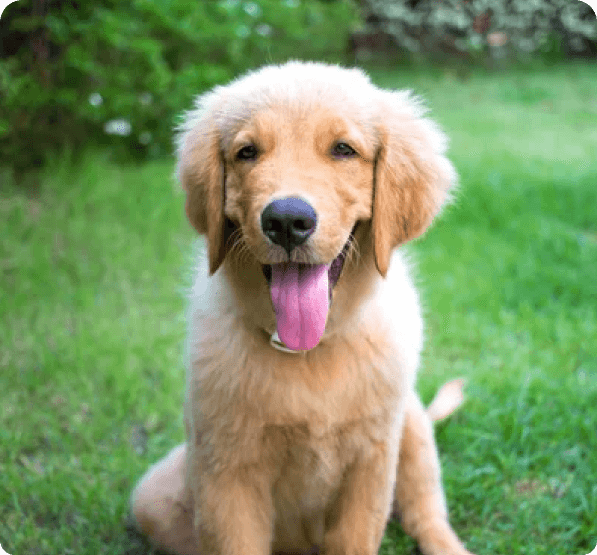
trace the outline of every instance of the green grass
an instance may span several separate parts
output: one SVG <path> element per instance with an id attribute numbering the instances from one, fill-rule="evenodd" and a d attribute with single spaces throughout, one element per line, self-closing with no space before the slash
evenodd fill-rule
<path id="1" fill-rule="evenodd" d="M 470 549 L 479 555 L 499 553 L 585 555 L 597 544 L 597 166 L 597 73 L 594 66 L 571 66 L 490 74 L 472 73 L 464 81 L 448 71 L 374 71 L 375 80 L 385 86 L 408 87 L 423 95 L 452 139 L 451 155 L 462 178 L 458 200 L 424 238 L 411 247 L 425 306 L 428 336 L 419 386 L 427 401 L 441 382 L 459 375 L 468 378 L 468 402 L 448 421 L 436 426 L 452 523 Z M 128 493 L 145 468 L 183 438 L 181 407 L 183 388 L 184 291 L 188 285 L 194 235 L 182 212 L 183 198 L 172 178 L 172 161 L 122 169 L 96 154 L 79 164 L 57 163 L 45 173 L 40 194 L 34 198 L 5 185 L 0 194 L 0 544 L 12 555 L 113 554 L 141 555 L 150 551 L 125 529 Z M 384 555 L 413 553 L 414 544 L 391 523 L 382 548 Z"/>

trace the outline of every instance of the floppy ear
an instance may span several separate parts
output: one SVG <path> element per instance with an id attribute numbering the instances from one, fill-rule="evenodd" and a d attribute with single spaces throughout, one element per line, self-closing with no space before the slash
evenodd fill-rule
<path id="1" fill-rule="evenodd" d="M 189 220 L 198 232 L 207 236 L 210 274 L 214 274 L 225 258 L 227 234 L 224 213 L 225 189 L 225 167 L 220 145 L 220 135 L 213 117 L 214 109 L 209 95 L 197 99 L 197 110 L 188 113 L 180 131 L 178 153 L 177 176 L 186 194 L 185 210 Z"/>
<path id="2" fill-rule="evenodd" d="M 399 245 L 422 234 L 448 198 L 450 189 L 456 180 L 455 169 L 444 155 L 447 145 L 446 137 L 432 121 L 423 117 L 424 111 L 408 92 L 395 93 L 384 91 L 385 101 L 379 104 L 382 111 L 378 127 L 380 144 L 375 163 L 372 231 L 376 266 L 381 275 L 385 277 L 388 269 L 392 250 Z"/>

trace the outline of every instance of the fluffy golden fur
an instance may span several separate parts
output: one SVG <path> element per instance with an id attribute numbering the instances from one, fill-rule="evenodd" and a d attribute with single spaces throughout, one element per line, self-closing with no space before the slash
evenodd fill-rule
<path id="1" fill-rule="evenodd" d="M 392 506 L 425 555 L 464 555 L 468 553 L 449 526 L 431 420 L 413 389 L 423 338 L 418 297 L 397 246 L 423 233 L 448 197 L 456 175 L 445 155 L 446 138 L 409 93 L 378 89 L 360 70 L 318 64 L 296 62 L 266 67 L 200 97 L 179 132 L 178 176 L 186 193 L 186 214 L 197 231 L 206 236 L 208 260 L 201 262 L 192 292 L 188 336 L 188 374 L 185 413 L 187 441 L 150 469 L 133 491 L 132 508 L 138 527 L 158 545 L 177 554 L 267 555 L 271 552 L 309 553 L 319 548 L 327 555 L 372 555 L 377 553 Z M 277 323 L 263 266 L 291 260 L 297 263 L 328 264 L 348 245 L 349 249 L 340 278 L 333 289 L 325 331 L 317 347 L 300 353 L 281 352 L 269 344 Z M 287 197 L 304 198 L 317 212 L 317 227 L 306 242 L 289 253 L 265 237 L 260 216 L 270 201 Z M 350 145 L 355 155 L 338 156 L 337 143 Z M 238 153 L 249 145 L 256 154 L 242 159 Z"/>

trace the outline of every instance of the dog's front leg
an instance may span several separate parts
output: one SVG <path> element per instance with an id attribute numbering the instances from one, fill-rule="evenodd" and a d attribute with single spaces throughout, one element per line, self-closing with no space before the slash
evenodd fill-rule
<path id="1" fill-rule="evenodd" d="M 248 467 L 239 469 L 229 469 L 213 474 L 203 474 L 194 493 L 195 507 L 195 528 L 202 555 L 270 555 L 271 546 L 273 513 L 271 495 L 271 487 L 264 474 L 257 469 Z"/>
<path id="2" fill-rule="evenodd" d="M 363 456 L 352 465 L 346 473 L 338 500 L 328 515 L 326 525 L 327 529 L 324 538 L 324 555 L 376 555 L 378 551 L 388 518 L 393 490 L 392 468 L 395 468 L 397 456 L 390 445 L 380 442 L 372 448 L 373 452 Z"/>

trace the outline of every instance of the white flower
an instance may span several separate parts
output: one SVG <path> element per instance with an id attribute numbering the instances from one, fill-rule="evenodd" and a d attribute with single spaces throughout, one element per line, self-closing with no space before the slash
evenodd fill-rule
<path id="1" fill-rule="evenodd" d="M 102 104 L 103 103 L 103 99 L 101 95 L 99 93 L 95 92 L 90 95 L 88 100 L 90 105 L 94 106 L 98 106 Z"/>
<path id="2" fill-rule="evenodd" d="M 127 136 L 131 134 L 132 130 L 130 122 L 124 119 L 115 119 L 109 121 L 105 123 L 104 128 L 105 133 L 111 135 Z"/>
<path id="3" fill-rule="evenodd" d="M 261 24 L 257 26 L 256 31 L 258 35 L 263 36 L 269 36 L 272 34 L 273 30 L 271 26 L 267 24 Z"/>
<path id="4" fill-rule="evenodd" d="M 243 6 L 244 11 L 249 15 L 256 18 L 260 16 L 262 12 L 261 8 L 260 7 L 257 3 L 253 2 L 246 2 Z"/>

